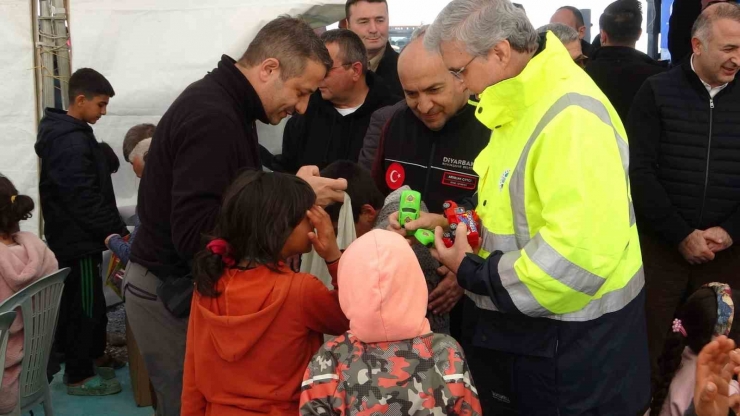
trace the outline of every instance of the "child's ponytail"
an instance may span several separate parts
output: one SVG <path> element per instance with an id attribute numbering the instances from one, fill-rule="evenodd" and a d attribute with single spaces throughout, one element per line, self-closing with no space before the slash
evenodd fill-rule
<path id="1" fill-rule="evenodd" d="M 651 390 L 653 393 L 650 412 L 650 415 L 657 416 L 661 413 L 662 408 L 665 401 L 668 396 L 671 382 L 680 366 L 682 359 L 682 353 L 686 346 L 686 336 L 680 331 L 674 329 L 668 336 L 665 342 L 664 348 L 658 362 L 658 369 L 657 373 L 652 375 L 651 386 Z M 674 327 L 679 324 L 683 330 L 683 325 L 679 319 L 674 319 Z"/>
<path id="2" fill-rule="evenodd" d="M 19 231 L 19 223 L 30 218 L 34 209 L 34 202 L 32 198 L 26 195 L 19 194 L 15 187 L 8 178 L 0 174 L 0 235 L 5 236 L 9 236 Z"/>
<path id="3" fill-rule="evenodd" d="M 217 284 L 224 272 L 225 268 L 235 266 L 235 262 L 230 245 L 224 239 L 214 239 L 207 245 L 206 249 L 201 251 L 195 256 L 193 266 L 193 274 L 197 291 L 202 295 L 208 297 L 216 297 L 220 294 L 216 289 Z"/>

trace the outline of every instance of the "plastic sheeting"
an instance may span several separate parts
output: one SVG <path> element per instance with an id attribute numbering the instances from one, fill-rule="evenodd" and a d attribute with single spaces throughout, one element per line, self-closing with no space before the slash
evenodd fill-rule
<path id="1" fill-rule="evenodd" d="M 132 205 L 136 203 L 137 182 L 132 171 L 123 159 L 121 145 L 126 131 L 136 124 L 148 122 L 156 124 L 172 102 L 191 83 L 200 79 L 216 66 L 223 53 L 238 59 L 261 27 L 269 21 L 282 14 L 301 15 L 316 27 L 328 25 L 343 18 L 345 0 L 215 0 L 211 1 L 177 0 L 69 0 L 69 9 L 73 70 L 84 67 L 94 68 L 106 76 L 113 86 L 116 93 L 109 104 L 107 116 L 102 118 L 94 128 L 98 140 L 108 142 L 119 155 L 123 167 L 112 177 L 119 205 Z M 258 124 L 260 142 L 271 151 L 280 151 L 283 128 Z"/>
<path id="2" fill-rule="evenodd" d="M 22 230 L 38 233 L 39 227 L 38 177 L 37 158 L 33 148 L 36 137 L 37 116 L 36 111 L 33 30 L 31 2 L 27 0 L 0 0 L 0 66 L 0 173 L 9 178 L 21 193 L 32 197 L 37 204 L 33 219 L 21 222 Z"/>

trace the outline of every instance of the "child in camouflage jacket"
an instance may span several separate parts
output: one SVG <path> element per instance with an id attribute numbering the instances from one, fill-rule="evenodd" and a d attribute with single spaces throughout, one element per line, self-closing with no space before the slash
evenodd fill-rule
<path id="1" fill-rule="evenodd" d="M 428 293 L 423 273 L 413 252 L 404 238 L 390 231 L 374 230 L 355 241 L 345 252 L 340 261 L 338 274 L 340 306 L 350 322 L 350 331 L 326 343 L 312 359 L 305 373 L 300 400 L 300 415 L 359 415 L 363 414 L 406 415 L 466 415 L 477 416 L 481 414 L 480 404 L 462 349 L 451 336 L 432 333 L 426 315 Z"/>

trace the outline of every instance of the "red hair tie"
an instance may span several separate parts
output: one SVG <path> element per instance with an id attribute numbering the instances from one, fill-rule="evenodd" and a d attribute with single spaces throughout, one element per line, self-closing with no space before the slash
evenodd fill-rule
<path id="1" fill-rule="evenodd" d="M 221 256 L 223 263 L 228 267 L 232 267 L 237 263 L 233 257 L 232 252 L 232 248 L 226 240 L 222 239 L 214 239 L 207 245 L 207 249 L 211 251 L 213 254 Z"/>

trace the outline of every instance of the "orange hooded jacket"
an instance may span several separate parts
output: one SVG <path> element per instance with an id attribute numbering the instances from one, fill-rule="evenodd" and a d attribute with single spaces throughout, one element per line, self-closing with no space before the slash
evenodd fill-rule
<path id="1" fill-rule="evenodd" d="M 196 292 L 193 297 L 188 332 L 183 387 L 181 416 L 202 416 L 297 415 L 302 376 L 309 361 L 323 343 L 323 334 L 340 334 L 347 330 L 349 323 L 340 308 L 336 290 L 330 291 L 313 275 L 292 272 L 285 264 L 279 264 L 281 274 L 275 273 L 263 266 L 249 270 L 230 269 L 220 278 L 216 289 L 221 295 L 215 298 L 201 296 Z M 337 288 L 336 275 L 338 261 L 329 266 L 333 286 Z"/>

